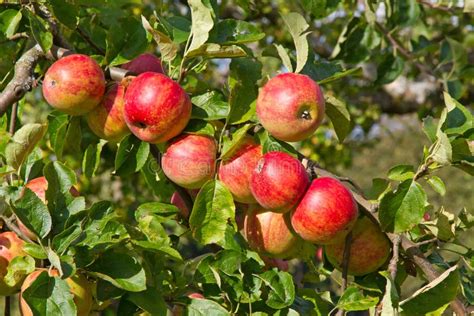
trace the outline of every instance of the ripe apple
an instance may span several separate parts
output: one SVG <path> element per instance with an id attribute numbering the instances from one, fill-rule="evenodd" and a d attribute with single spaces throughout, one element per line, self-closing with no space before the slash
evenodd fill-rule
<path id="1" fill-rule="evenodd" d="M 130 132 L 124 118 L 124 103 L 125 87 L 121 84 L 113 84 L 107 92 L 101 103 L 94 109 L 87 114 L 87 122 L 91 130 L 100 138 L 113 142 L 118 142 L 125 136 L 130 133 Z"/>
<path id="2" fill-rule="evenodd" d="M 9 263 L 16 257 L 25 255 L 27 254 L 23 251 L 24 241 L 19 238 L 14 232 L 4 232 L 0 234 L 0 296 L 7 296 L 12 294 L 20 289 L 21 282 L 12 287 L 8 286 L 4 281 L 4 277 L 6 276 Z"/>
<path id="3" fill-rule="evenodd" d="M 358 276 L 364 275 L 376 271 L 388 260 L 390 252 L 390 242 L 386 235 L 381 230 L 378 225 L 366 217 L 358 219 L 352 231 L 352 238 L 348 268 L 348 274 Z M 340 270 L 342 264 L 345 245 L 345 240 L 339 240 L 337 243 L 325 246 L 325 251 L 326 257 L 333 266 Z"/>
<path id="4" fill-rule="evenodd" d="M 150 53 L 144 53 L 129 62 L 122 65 L 121 68 L 128 70 L 138 75 L 145 72 L 153 72 L 165 74 L 162 65 L 160 58 L 156 57 L 156 56 Z"/>
<path id="5" fill-rule="evenodd" d="M 175 205 L 179 210 L 180 211 L 179 213 L 181 217 L 186 219 L 190 217 L 189 216 L 192 210 L 188 208 L 184 200 L 181 195 L 178 191 L 175 191 L 171 197 L 171 204 Z M 199 190 L 195 189 L 197 190 L 188 190 L 190 197 L 194 200 L 197 195 L 199 191 Z"/>
<path id="6" fill-rule="evenodd" d="M 244 235 L 251 249 L 252 249 L 264 255 L 281 258 L 287 258 L 291 256 L 298 243 L 298 237 L 293 234 L 291 230 L 289 221 L 285 214 L 272 212 L 261 208 L 260 206 L 254 205 L 246 214 L 244 222 Z"/>
<path id="7" fill-rule="evenodd" d="M 215 165 L 217 150 L 215 140 L 211 137 L 200 135 L 184 134 L 170 141 L 162 158 L 162 165 L 163 171 L 168 178 L 180 186 L 190 189 L 199 189 L 206 181 L 211 180 L 215 173 Z"/>
<path id="8" fill-rule="evenodd" d="M 256 200 L 263 208 L 277 212 L 285 213 L 295 207 L 305 192 L 310 182 L 309 177 L 300 161 L 286 153 L 274 151 L 266 153 L 258 162 L 252 174 L 250 182 L 250 188 L 252 193 Z"/>
<path id="9" fill-rule="evenodd" d="M 202 299 L 206 298 L 200 293 L 194 292 L 187 295 L 187 296 L 192 299 Z"/>
<path id="10" fill-rule="evenodd" d="M 218 174 L 219 174 L 219 178 L 230 191 L 237 202 L 252 204 L 257 202 L 250 189 L 250 179 L 253 171 L 262 155 L 262 150 L 261 146 L 255 143 L 251 137 L 247 137 L 242 142 L 230 159 L 225 160 L 220 164 Z"/>
<path id="11" fill-rule="evenodd" d="M 145 72 L 133 79 L 126 89 L 125 98 L 125 109 L 124 107 L 125 120 L 131 132 L 141 140 L 152 143 L 163 143 L 180 134 L 190 120 L 192 104 L 189 97 L 179 84 L 174 81 L 163 74 L 150 72 Z"/>
<path id="12" fill-rule="evenodd" d="M 276 268 L 277 268 L 282 271 L 287 271 L 289 270 L 289 266 L 288 261 L 282 259 L 266 257 L 267 256 L 261 256 L 262 259 L 265 263 L 265 267 L 269 269 Z"/>
<path id="13" fill-rule="evenodd" d="M 43 201 L 43 203 L 47 204 L 46 197 L 46 192 L 48 188 L 48 183 L 45 177 L 43 176 L 31 180 L 24 186 L 29 189 L 34 193 L 35 193 L 37 197 Z M 32 240 L 37 240 L 36 235 L 32 232 L 17 218 L 18 227 L 23 234 L 27 237 Z M 70 191 L 71 195 L 75 197 L 79 196 L 79 193 L 75 187 L 71 187 Z M 21 195 L 22 197 L 24 193 L 22 191 Z"/>
<path id="14" fill-rule="evenodd" d="M 92 291 L 92 287 L 86 277 L 79 273 L 77 273 L 71 277 L 70 277 L 65 280 L 69 286 L 70 290 L 74 297 L 73 299 L 77 309 L 77 316 L 88 316 L 91 311 L 93 303 Z M 20 308 L 23 316 L 33 316 L 33 313 L 27 303 L 22 296 L 23 292 L 33 283 L 42 272 L 48 272 L 46 269 L 37 269 L 26 277 L 21 287 L 20 302 Z M 54 277 L 59 275 L 58 271 L 54 269 L 49 270 L 49 277 Z"/>
<path id="15" fill-rule="evenodd" d="M 291 222 L 294 229 L 304 240 L 314 243 L 321 244 L 331 244 L 343 239 L 352 228 L 356 221 L 358 214 L 358 210 L 357 205 L 351 193 L 341 182 L 336 179 L 328 177 L 314 179 L 292 216 Z"/>
<path id="16" fill-rule="evenodd" d="M 321 123 L 324 116 L 325 103 L 323 94 L 318 84 L 309 77 L 305 75 L 292 73 L 284 73 L 276 76 L 268 81 L 260 91 L 257 99 L 256 110 L 257 115 L 264 128 L 276 138 L 285 141 L 293 142 L 300 141 L 312 135 Z"/>
<path id="17" fill-rule="evenodd" d="M 57 60 L 46 72 L 43 83 L 43 95 L 47 102 L 53 107 L 69 115 L 82 115 L 87 113 L 97 106 L 100 102 L 105 92 L 105 83 L 104 73 L 96 61 L 88 56 L 80 54 L 72 54 Z"/>

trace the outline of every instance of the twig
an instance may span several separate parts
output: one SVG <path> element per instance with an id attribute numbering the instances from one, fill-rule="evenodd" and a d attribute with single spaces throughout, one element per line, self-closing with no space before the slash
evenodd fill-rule
<path id="1" fill-rule="evenodd" d="M 444 6 L 432 3 L 428 1 L 422 0 L 418 0 L 417 2 L 428 7 L 432 9 L 440 10 L 445 12 L 456 13 L 454 9 L 449 7 Z"/>
<path id="2" fill-rule="evenodd" d="M 11 220 L 5 216 L 1 215 L 0 218 L 3 221 L 10 231 L 12 231 L 22 238 L 24 240 L 30 243 L 33 243 L 33 241 L 21 232 L 21 230 L 14 224 L 13 224 Z"/>
<path id="3" fill-rule="evenodd" d="M 38 14 L 40 16 L 45 19 L 48 23 L 52 34 L 53 35 L 54 43 L 59 46 L 69 49 L 73 48 L 68 42 L 62 35 L 59 30 L 59 27 L 52 14 L 51 14 L 46 6 L 35 1 L 33 4 L 35 10 Z"/>
<path id="4" fill-rule="evenodd" d="M 193 206 L 193 202 L 191 197 L 187 191 L 170 180 L 169 182 L 173 185 L 174 189 L 176 190 L 183 200 L 185 204 L 186 207 L 190 210 L 192 210 Z M 152 144 L 150 144 L 150 151 L 152 155 L 155 159 L 159 166 L 161 167 L 161 154 L 159 150 L 156 145 Z"/>
<path id="5" fill-rule="evenodd" d="M 79 35 L 90 45 L 99 53 L 104 56 L 106 52 L 100 47 L 96 45 L 88 35 L 78 26 L 77 25 L 76 29 Z"/>
<path id="6" fill-rule="evenodd" d="M 10 122 L 9 128 L 9 132 L 12 136 L 15 132 L 16 128 L 16 124 L 18 108 L 18 102 L 15 102 L 12 107 Z"/>
<path id="7" fill-rule="evenodd" d="M 0 95 L 0 116 L 2 116 L 13 103 L 21 99 L 25 93 L 31 89 L 34 82 L 33 71 L 39 59 L 44 56 L 41 47 L 37 44 L 31 48 L 25 53 L 22 55 L 15 65 L 14 72 L 15 70 L 14 76 Z"/>
<path id="8" fill-rule="evenodd" d="M 4 43 L 8 41 L 12 41 L 20 39 L 25 39 L 29 38 L 28 34 L 26 32 L 22 32 L 20 33 L 16 33 L 8 37 L 4 40 L 3 39 L 0 43 Z"/>
<path id="9" fill-rule="evenodd" d="M 437 238 L 433 238 L 431 239 L 430 239 L 423 241 L 415 243 L 416 247 L 421 247 L 419 246 L 424 245 L 429 244 L 433 242 L 437 242 L 438 240 Z"/>
<path id="10" fill-rule="evenodd" d="M 347 287 L 348 281 L 347 282 L 348 274 L 348 270 L 350 257 L 350 253 L 352 240 L 352 232 L 349 232 L 345 239 L 345 243 L 344 248 L 342 266 L 342 274 L 341 293 L 343 294 Z M 336 315 L 337 316 L 342 316 L 344 315 L 344 311 L 343 309 L 339 309 Z"/>
<path id="11" fill-rule="evenodd" d="M 394 235 L 392 239 L 393 249 L 393 253 L 388 268 L 392 280 L 395 281 L 397 273 L 397 268 L 399 257 L 399 248 L 401 240 L 401 239 L 400 235 Z"/>

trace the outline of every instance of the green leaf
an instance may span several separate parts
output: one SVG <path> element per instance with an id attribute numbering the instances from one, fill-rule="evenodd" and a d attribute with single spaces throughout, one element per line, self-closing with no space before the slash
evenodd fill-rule
<path id="1" fill-rule="evenodd" d="M 327 2 L 327 0 L 301 0 L 301 3 L 303 7 L 306 12 L 310 12 L 312 14 L 317 18 L 321 18 L 326 16 L 327 14 L 326 8 Z"/>
<path id="2" fill-rule="evenodd" d="M 192 119 L 191 119 L 186 127 L 183 132 L 185 133 L 201 135 L 205 135 L 209 136 L 214 137 L 215 131 L 214 126 L 210 123 L 204 120 Z"/>
<path id="3" fill-rule="evenodd" d="M 41 124 L 34 123 L 32 124 L 27 124 L 20 128 L 13 136 L 10 141 L 7 145 L 5 149 L 5 155 L 7 162 L 7 164 L 18 170 L 28 156 L 33 150 L 37 144 L 42 138 L 46 130 L 46 126 Z"/>
<path id="4" fill-rule="evenodd" d="M 146 31 L 141 22 L 133 17 L 129 16 L 116 21 L 111 27 L 112 31 L 108 31 L 106 39 L 106 47 L 105 62 L 109 64 L 109 66 L 114 66 L 122 64 L 134 58 L 146 50 L 148 43 Z"/>
<path id="5" fill-rule="evenodd" d="M 386 271 L 381 271 L 380 274 L 386 278 L 385 293 L 382 300 L 382 315 L 398 315 L 398 306 L 400 298 L 394 280 L 392 280 L 390 274 Z"/>
<path id="6" fill-rule="evenodd" d="M 19 11 L 12 9 L 7 9 L 0 13 L 0 31 L 6 36 L 4 37 L 9 37 L 15 34 L 16 33 L 19 26 L 19 24 L 22 18 L 22 14 L 21 11 Z"/>
<path id="7" fill-rule="evenodd" d="M 179 16 L 172 16 L 166 19 L 166 20 L 169 24 L 171 26 L 172 30 L 173 41 L 178 44 L 186 42 L 189 36 L 191 28 L 191 21 L 183 17 Z"/>
<path id="8" fill-rule="evenodd" d="M 36 42 L 40 45 L 44 53 L 47 53 L 51 48 L 53 44 L 53 38 L 52 33 L 48 30 L 46 21 L 45 21 L 40 17 L 28 11 L 24 11 L 28 13 L 28 17 L 30 24 L 30 29 Z"/>
<path id="9" fill-rule="evenodd" d="M 389 192 L 382 198 L 379 209 L 379 217 L 383 231 L 399 233 L 409 230 L 422 221 L 425 210 L 425 206 L 427 202 L 426 194 L 419 184 L 411 180 L 406 180 L 398 186 L 397 191 Z"/>
<path id="10" fill-rule="evenodd" d="M 202 44 L 199 48 L 189 52 L 186 56 L 190 58 L 201 56 L 199 57 L 212 58 L 230 58 L 243 57 L 247 55 L 244 49 L 236 45 L 221 46 L 221 45 L 213 43 L 206 44 Z"/>
<path id="11" fill-rule="evenodd" d="M 431 159 L 441 165 L 449 165 L 452 160 L 452 148 L 448 136 L 444 133 L 438 130 L 437 135 L 438 138 L 434 145 L 430 155 Z"/>
<path id="12" fill-rule="evenodd" d="M 227 224 L 229 220 L 233 222 L 235 217 L 235 207 L 232 196 L 228 189 L 218 180 L 210 180 L 204 184 L 197 196 L 190 217 L 189 222 L 193 235 L 200 243 L 205 244 L 216 243 L 224 238 Z"/>
<path id="13" fill-rule="evenodd" d="M 265 272 L 259 276 L 270 289 L 266 302 L 269 307 L 276 309 L 281 309 L 285 307 L 290 306 L 293 302 L 295 298 L 295 289 L 292 276 L 288 273 L 283 271 L 278 271 L 275 269 Z"/>
<path id="14" fill-rule="evenodd" d="M 236 58 L 231 61 L 230 67 L 229 86 L 231 91 L 229 96 L 230 112 L 228 119 L 229 124 L 239 124 L 252 119 L 255 114 L 255 109 L 256 105 L 255 101 L 257 97 L 257 81 L 260 80 L 262 72 L 262 64 L 255 59 L 247 58 Z"/>
<path id="15" fill-rule="evenodd" d="M 392 180 L 400 181 L 404 181 L 413 178 L 415 174 L 414 171 L 414 167 L 411 165 L 399 165 L 392 167 L 388 172 L 388 178 Z"/>
<path id="16" fill-rule="evenodd" d="M 275 48 L 276 48 L 284 67 L 290 72 L 293 72 L 293 66 L 289 55 L 287 51 L 283 46 L 279 44 L 275 44 Z"/>
<path id="17" fill-rule="evenodd" d="M 320 83 L 321 85 L 333 82 L 350 75 L 358 75 L 362 73 L 362 69 L 359 67 L 355 68 L 353 68 L 338 72 L 337 72 L 330 76 L 319 81 L 319 85 Z"/>
<path id="18" fill-rule="evenodd" d="M 304 300 L 309 301 L 313 304 L 312 310 L 310 311 L 310 315 L 315 316 L 323 316 L 330 315 L 334 307 L 330 300 L 330 296 L 328 301 L 325 297 L 325 294 L 331 295 L 329 292 L 323 293 L 319 293 L 312 289 L 306 288 L 298 289 L 298 296 L 302 297 Z"/>
<path id="19" fill-rule="evenodd" d="M 423 130 L 426 135 L 431 142 L 435 142 L 437 137 L 436 136 L 437 128 L 433 118 L 434 117 L 428 116 L 423 119 Z"/>
<path id="20" fill-rule="evenodd" d="M 137 259 L 128 254 L 111 251 L 107 251 L 100 256 L 90 267 L 90 271 L 94 273 L 96 276 L 105 280 L 117 287 L 132 292 L 139 292 L 146 289 L 146 280 L 145 273 L 143 268 Z"/>
<path id="21" fill-rule="evenodd" d="M 28 304 L 34 315 L 63 316 L 76 315 L 77 311 L 76 306 L 73 300 L 73 296 L 68 285 L 65 280 L 63 280 L 58 277 L 49 277 L 47 272 L 45 271 L 40 273 L 36 280 L 23 292 L 22 296 Z"/>
<path id="22" fill-rule="evenodd" d="M 15 203 L 14 212 L 15 214 L 25 226 L 35 234 L 41 238 L 44 238 L 50 231 L 52 227 L 52 219 L 47 207 L 39 197 L 32 191 L 28 188 L 25 187 L 23 197 Z"/>
<path id="23" fill-rule="evenodd" d="M 417 291 L 409 298 L 400 303 L 400 305 L 404 313 L 415 316 L 422 315 L 426 315 L 427 313 L 435 311 L 455 299 L 459 289 L 460 277 L 457 266 L 455 265 L 447 270 L 434 280 Z"/>
<path id="24" fill-rule="evenodd" d="M 343 142 L 343 141 L 350 132 L 352 127 L 350 114 L 345 103 L 341 100 L 331 95 L 326 95 L 325 99 L 326 101 L 326 113 L 330 119 L 333 125 L 337 135 L 339 142 Z"/>
<path id="25" fill-rule="evenodd" d="M 442 114 L 439 124 L 441 131 L 448 135 L 461 135 L 469 130 L 474 128 L 474 121 L 472 115 L 469 110 L 452 97 L 446 92 L 444 92 L 444 98 L 446 109 Z"/>
<path id="26" fill-rule="evenodd" d="M 214 25 L 214 19 L 213 21 L 214 13 L 212 7 L 208 0 L 188 0 L 188 5 L 190 6 L 192 19 L 191 34 L 192 37 L 191 42 L 186 53 L 186 55 L 194 50 L 199 49 L 207 41 L 209 37 L 209 33 Z"/>
<path id="27" fill-rule="evenodd" d="M 429 177 L 429 178 L 427 181 L 430 185 L 436 192 L 442 196 L 444 196 L 446 192 L 446 188 L 444 183 L 441 178 L 433 175 Z"/>
<path id="28" fill-rule="evenodd" d="M 366 193 L 366 197 L 371 200 L 376 200 L 381 199 L 379 198 L 390 189 L 390 183 L 388 180 L 380 178 L 374 178 L 372 181 L 372 185 L 370 189 Z"/>
<path id="29" fill-rule="evenodd" d="M 298 73 L 302 70 L 306 63 L 308 58 L 308 50 L 309 50 L 307 38 L 308 34 L 312 32 L 308 31 L 309 26 L 303 16 L 296 12 L 292 12 L 286 15 L 282 15 L 283 20 L 287 26 L 291 35 L 293 38 L 296 50 L 297 60 L 297 64 L 295 72 Z"/>
<path id="30" fill-rule="evenodd" d="M 262 148 L 262 152 L 265 153 L 275 151 L 279 151 L 287 153 L 295 157 L 297 157 L 298 153 L 296 149 L 288 143 L 281 141 L 276 139 L 272 136 L 266 131 L 263 132 L 259 134 L 260 139 L 260 143 L 263 143 Z"/>
<path id="31" fill-rule="evenodd" d="M 118 175 L 125 176 L 140 171 L 145 164 L 148 158 L 150 150 L 149 144 L 141 141 L 133 135 L 129 135 L 120 142 L 119 146 L 115 160 L 115 171 Z"/>
<path id="32" fill-rule="evenodd" d="M 227 310 L 217 303 L 213 301 L 205 299 L 192 299 L 190 304 L 187 307 L 187 316 L 230 316 L 231 314 Z"/>
<path id="33" fill-rule="evenodd" d="M 67 26 L 70 30 L 75 30 L 77 23 L 77 17 L 78 9 L 75 5 L 63 0 L 49 0 L 50 5 L 53 12 L 56 18 L 63 24 Z"/>
<path id="34" fill-rule="evenodd" d="M 28 256 L 16 256 L 9 262 L 6 275 L 3 278 L 3 280 L 7 286 L 12 287 L 18 286 L 24 279 L 24 278 L 35 270 L 35 261 L 32 257 Z"/>
<path id="35" fill-rule="evenodd" d="M 69 192 L 75 183 L 77 182 L 76 175 L 73 170 L 66 166 L 62 163 L 58 161 L 54 161 L 48 163 L 44 168 L 43 173 L 46 178 L 48 182 L 48 188 L 46 192 L 46 200 L 54 202 L 58 191 L 64 194 Z"/>
<path id="36" fill-rule="evenodd" d="M 375 306 L 378 303 L 379 299 L 378 297 L 365 296 L 357 287 L 351 286 L 344 291 L 337 304 L 337 308 L 338 307 L 347 311 L 356 311 L 365 310 Z"/>
<path id="37" fill-rule="evenodd" d="M 39 245 L 35 243 L 30 243 L 26 242 L 24 245 L 23 249 L 26 253 L 34 258 L 39 259 L 47 259 L 47 255 L 44 249 Z"/>
<path id="38" fill-rule="evenodd" d="M 392 54 L 387 55 L 378 67 L 377 72 L 377 78 L 374 84 L 380 85 L 387 84 L 392 82 L 402 73 L 404 66 L 404 60 L 396 55 L 396 57 Z"/>
<path id="39" fill-rule="evenodd" d="M 462 43 L 458 42 L 451 38 L 447 37 L 442 43 L 440 56 L 441 58 L 441 64 L 445 64 L 449 63 L 452 64 L 451 70 L 448 74 L 446 79 L 456 79 L 467 63 L 468 62 L 468 58 L 466 49 Z"/>
<path id="40" fill-rule="evenodd" d="M 151 288 L 147 288 L 145 291 L 141 292 L 130 293 L 127 295 L 127 299 L 145 311 L 152 315 L 161 316 L 167 316 L 167 308 L 166 303 L 161 294 L 157 289 Z"/>
<path id="41" fill-rule="evenodd" d="M 450 222 L 454 222 L 454 216 L 453 214 L 446 211 L 445 211 L 443 207 L 437 212 L 436 226 L 437 232 L 436 230 L 435 234 L 440 240 L 444 241 L 448 241 L 455 237 L 455 225 Z"/>
<path id="42" fill-rule="evenodd" d="M 48 132 L 50 140 L 51 145 L 54 152 L 58 157 L 58 159 L 62 159 L 63 150 L 66 138 L 67 129 L 69 122 L 69 116 L 58 111 L 53 111 L 48 117 Z"/>
<path id="43" fill-rule="evenodd" d="M 197 119 L 209 120 L 210 121 L 222 119 L 227 117 L 229 113 L 230 108 L 228 103 L 224 99 L 222 95 L 216 91 L 210 91 L 203 94 L 192 97 L 193 108 L 192 111 L 192 118 Z"/>
<path id="44" fill-rule="evenodd" d="M 100 158 L 103 146 L 108 142 L 102 139 L 96 144 L 90 144 L 87 148 L 84 154 L 82 165 L 83 174 L 88 178 L 94 177 L 100 163 Z"/>
<path id="45" fill-rule="evenodd" d="M 225 135 L 223 139 L 223 146 L 221 152 L 221 156 L 220 158 L 224 160 L 225 159 L 231 156 L 234 152 L 239 146 L 241 142 L 245 137 L 247 135 L 247 131 L 249 130 L 252 125 L 250 124 L 246 124 L 231 133 L 230 136 Z"/>
<path id="46" fill-rule="evenodd" d="M 173 61 L 176 56 L 179 49 L 179 45 L 172 40 L 172 39 L 162 32 L 152 27 L 149 21 L 142 15 L 141 18 L 142 24 L 144 28 L 148 33 L 152 35 L 160 50 L 162 60 L 166 62 Z"/>
<path id="47" fill-rule="evenodd" d="M 253 42 L 258 41 L 265 37 L 265 33 L 261 32 L 256 26 L 248 22 L 232 19 L 226 19 L 218 22 L 211 32 L 209 36 L 209 41 L 213 43 L 217 43 L 223 45 L 241 44 Z"/>

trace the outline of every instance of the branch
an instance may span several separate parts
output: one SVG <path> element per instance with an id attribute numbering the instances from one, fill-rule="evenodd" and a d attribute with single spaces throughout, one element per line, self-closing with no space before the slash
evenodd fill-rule
<path id="1" fill-rule="evenodd" d="M 33 71 L 39 59 L 44 57 L 41 47 L 37 44 L 24 53 L 17 62 L 14 69 L 14 76 L 0 95 L 0 117 L 4 114 L 11 105 L 22 98 L 24 94 L 32 88 L 34 82 Z"/>
<path id="2" fill-rule="evenodd" d="M 0 218 L 8 228 L 11 232 L 12 231 L 18 235 L 22 239 L 30 243 L 33 243 L 33 241 L 24 234 L 22 232 L 15 224 L 13 224 L 11 220 L 7 217 L 2 215 L 0 215 Z"/>
<path id="3" fill-rule="evenodd" d="M 350 253 L 352 240 L 352 232 L 353 231 L 349 232 L 345 239 L 345 243 L 344 248 L 342 266 L 342 279 L 341 290 L 341 294 L 343 294 L 347 287 L 348 281 L 347 282 L 348 274 L 348 270 L 350 257 Z M 343 309 L 339 309 L 336 315 L 337 316 L 342 316 L 344 315 L 344 311 Z"/>
<path id="4" fill-rule="evenodd" d="M 422 0 L 418 0 L 417 2 L 428 7 L 432 9 L 440 10 L 445 12 L 449 12 L 453 14 L 457 13 L 455 12 L 457 11 L 452 8 L 448 7 L 432 3 L 428 1 Z"/>
<path id="5" fill-rule="evenodd" d="M 53 35 L 54 43 L 59 46 L 64 47 L 68 49 L 72 49 L 72 47 L 62 35 L 59 30 L 59 27 L 55 20 L 53 16 L 45 5 L 36 2 L 33 4 L 35 10 L 38 14 L 40 16 L 48 22 L 52 35 Z"/>
<path id="6" fill-rule="evenodd" d="M 395 281 L 397 274 L 397 268 L 399 257 L 399 248 L 401 240 L 401 239 L 400 235 L 396 235 L 392 238 L 393 248 L 393 253 L 388 268 L 392 280 Z"/>

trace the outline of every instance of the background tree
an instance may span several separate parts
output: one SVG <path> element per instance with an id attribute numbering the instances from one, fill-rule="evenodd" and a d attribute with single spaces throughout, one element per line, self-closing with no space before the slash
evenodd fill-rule
<path id="1" fill-rule="evenodd" d="M 4 232 L 0 241 L 0 294 L 4 295 L 5 315 L 18 312 L 18 292 L 22 286 L 22 311 L 38 315 L 68 315 L 92 312 L 114 315 L 185 313 L 191 315 L 267 314 L 322 315 L 368 310 L 382 315 L 469 314 L 473 304 L 473 151 L 473 5 L 470 0 L 462 3 L 407 0 L 350 2 L 333 0 L 261 1 L 221 1 L 203 0 L 177 1 L 67 1 L 47 0 L 0 4 L 0 174 L 4 180 L 0 188 L 0 210 Z M 281 251 L 272 244 L 253 243 L 251 225 L 240 232 L 243 215 L 255 211 L 235 201 L 221 174 L 207 177 L 186 168 L 184 175 L 196 176 L 194 183 L 173 177 L 173 168 L 161 168 L 167 145 L 144 142 L 124 129 L 114 130 L 116 139 L 93 127 L 101 124 L 100 106 L 84 116 L 73 115 L 40 92 L 54 86 L 46 73 L 57 59 L 69 67 L 64 58 L 75 53 L 91 56 L 104 72 L 108 87 L 104 105 L 120 107 L 120 96 L 132 85 L 133 76 L 146 70 L 165 73 L 182 87 L 192 102 L 191 119 L 183 131 L 197 139 L 214 140 L 215 152 L 206 158 L 218 167 L 246 142 L 259 144 L 264 152 L 281 151 L 300 160 L 312 178 L 329 176 L 340 180 L 353 194 L 361 217 L 348 237 L 322 252 L 320 246 L 301 242 L 292 230 L 282 232 L 297 253 L 285 254 L 289 262 L 267 255 Z M 280 72 L 293 72 L 307 75 L 322 87 L 326 104 L 325 119 L 315 133 L 299 142 L 282 142 L 263 129 L 255 111 L 259 89 Z M 379 271 L 355 271 L 349 250 L 365 244 L 384 244 L 385 240 L 391 249 Z M 252 220 L 266 228 L 283 223 L 256 216 Z M 366 231 L 375 231 L 377 243 L 367 237 Z M 117 128 L 122 119 L 119 115 L 110 125 Z M 79 75 L 86 65 L 73 70 Z M 354 258 L 365 256 L 359 250 Z"/>

